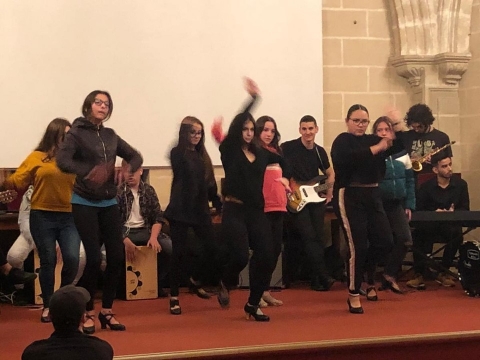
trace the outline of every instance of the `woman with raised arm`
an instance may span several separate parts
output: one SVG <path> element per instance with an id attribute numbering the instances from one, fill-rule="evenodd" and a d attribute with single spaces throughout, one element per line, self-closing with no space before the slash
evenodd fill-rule
<path id="1" fill-rule="evenodd" d="M 75 223 L 85 248 L 87 260 L 83 275 L 78 284 L 90 291 L 91 299 L 87 304 L 87 320 L 83 325 L 83 332 L 92 335 L 95 331 L 95 314 L 93 301 L 96 291 L 101 260 L 101 245 L 105 245 L 107 263 L 102 298 L 102 309 L 98 316 L 102 330 L 108 326 L 111 330 L 124 331 L 126 326 L 119 323 L 112 310 L 124 255 L 121 218 L 116 196 L 117 188 L 114 181 L 116 155 L 128 161 L 132 174 L 140 167 L 143 161 L 141 155 L 115 133 L 113 129 L 104 127 L 103 123 L 109 119 L 113 111 L 113 103 L 110 95 L 107 91 L 96 90 L 88 94 L 83 103 L 81 110 L 83 117 L 76 118 L 57 155 L 57 162 L 60 169 L 76 175 L 71 201 Z"/>
<path id="2" fill-rule="evenodd" d="M 263 183 L 266 169 L 269 164 L 274 164 L 279 162 L 278 156 L 255 143 L 255 122 L 249 111 L 253 104 L 252 101 L 244 111 L 236 116 L 231 123 L 227 134 L 220 146 L 221 158 L 225 173 L 224 187 L 222 191 L 225 200 L 223 209 L 222 224 L 222 235 L 229 248 L 229 260 L 228 271 L 232 276 L 227 278 L 237 277 L 240 272 L 247 264 L 249 260 L 249 249 L 253 250 L 249 265 L 250 295 L 244 308 L 247 318 L 253 317 L 257 321 L 269 321 L 269 317 L 260 310 L 259 304 L 263 294 L 269 287 L 271 276 L 275 266 L 275 248 L 273 239 L 264 210 Z M 246 79 L 246 89 L 255 101 L 258 95 L 258 88 L 252 80 Z M 288 180 L 282 177 L 281 182 L 288 186 Z"/>
<path id="3" fill-rule="evenodd" d="M 220 257 L 220 253 L 216 244 L 209 206 L 209 194 L 214 193 L 216 196 L 216 185 L 212 163 L 204 144 L 205 140 L 204 126 L 200 120 L 192 116 L 188 116 L 181 121 L 179 133 L 178 144 L 171 150 L 170 155 L 173 177 L 169 204 L 166 209 L 165 216 L 169 221 L 173 249 L 170 276 L 170 314 L 175 315 L 181 315 L 181 309 L 178 297 L 181 278 L 182 263 L 184 260 L 187 248 L 188 230 L 192 229 L 203 249 L 201 257 L 192 265 L 192 275 L 189 280 L 190 287 L 197 296 L 204 299 L 209 299 L 210 295 L 202 288 L 202 283 L 208 275 L 204 272 L 209 268 L 208 264 L 213 262 L 215 267 L 214 273 L 220 286 L 220 293 L 226 293 L 226 289 L 220 281 L 224 263 Z"/>
<path id="4" fill-rule="evenodd" d="M 369 248 L 375 248 L 378 254 L 387 254 L 393 243 L 392 234 L 388 220 L 383 207 L 379 183 L 383 178 L 385 173 L 385 157 L 398 149 L 392 150 L 393 135 L 381 138 L 377 135 L 365 134 L 368 125 L 370 121 L 368 111 L 364 106 L 357 104 L 350 107 L 345 120 L 347 127 L 347 131 L 337 136 L 332 145 L 331 156 L 336 176 L 334 188 L 334 206 L 337 216 L 341 221 L 347 242 L 349 252 L 348 267 L 348 285 L 349 295 L 347 301 L 350 313 L 362 314 L 364 311 L 360 301 L 359 294 Z"/>
<path id="5" fill-rule="evenodd" d="M 6 188 L 26 189 L 33 184 L 33 191 L 31 196 L 30 231 L 34 242 L 37 248 L 40 260 L 40 270 L 39 277 L 44 308 L 41 317 L 41 322 L 50 322 L 49 309 L 50 298 L 54 292 L 55 276 L 55 269 L 57 261 L 56 242 L 58 241 L 63 261 L 61 287 L 70 284 L 74 281 L 78 269 L 79 261 L 80 238 L 75 225 L 70 200 L 75 177 L 64 173 L 57 167 L 59 148 L 71 126 L 70 122 L 61 118 L 56 118 L 50 122 L 37 148 L 27 157 L 16 171 L 3 183 Z"/>

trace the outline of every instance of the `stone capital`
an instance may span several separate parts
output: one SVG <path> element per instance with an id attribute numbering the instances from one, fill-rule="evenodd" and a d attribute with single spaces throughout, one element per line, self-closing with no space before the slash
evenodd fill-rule
<path id="1" fill-rule="evenodd" d="M 459 81 L 461 80 L 462 76 L 467 69 L 468 63 L 471 58 L 471 54 L 444 53 L 435 55 L 434 62 L 438 67 L 439 71 L 439 76 L 444 83 L 448 85 L 458 86 Z"/>
<path id="2" fill-rule="evenodd" d="M 433 60 L 433 56 L 409 55 L 401 55 L 390 58 L 390 63 L 396 70 L 399 76 L 406 78 L 411 87 L 415 87 L 420 85 L 425 72 L 425 66 L 432 64 Z"/>

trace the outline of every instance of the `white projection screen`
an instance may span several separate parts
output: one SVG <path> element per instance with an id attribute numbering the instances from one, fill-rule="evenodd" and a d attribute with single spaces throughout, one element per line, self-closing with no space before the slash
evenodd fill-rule
<path id="1" fill-rule="evenodd" d="M 319 122 L 318 142 L 322 143 L 322 87 L 322 2 L 318 0 L 70 0 L 24 1 L 0 1 L 0 70 L 1 136 L 0 167 L 15 168 L 37 145 L 49 121 L 56 117 L 64 117 L 72 121 L 79 116 L 83 100 L 90 91 L 100 89 L 109 91 L 113 98 L 114 108 L 112 117 L 106 124 L 143 154 L 146 166 L 169 166 L 168 154 L 178 135 L 179 122 L 187 115 L 197 116 L 204 123 L 207 131 L 206 144 L 214 164 L 220 165 L 218 148 L 209 134 L 213 118 L 223 115 L 225 129 L 248 97 L 243 88 L 242 78 L 247 75 L 257 81 L 263 97 L 253 112 L 254 116 L 268 115 L 276 118 L 283 141 L 298 137 L 298 121 L 304 114 L 313 115 Z"/>

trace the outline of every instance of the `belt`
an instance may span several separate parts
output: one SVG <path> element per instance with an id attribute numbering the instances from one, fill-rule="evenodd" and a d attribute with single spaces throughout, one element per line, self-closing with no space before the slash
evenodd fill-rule
<path id="1" fill-rule="evenodd" d="M 364 188 L 374 188 L 379 186 L 379 184 L 377 183 L 364 184 L 358 183 L 353 183 L 349 184 L 349 187 Z"/>
<path id="2" fill-rule="evenodd" d="M 243 204 L 243 201 L 240 200 L 232 196 L 225 196 L 225 199 L 223 199 L 227 202 L 232 202 L 238 204 Z"/>

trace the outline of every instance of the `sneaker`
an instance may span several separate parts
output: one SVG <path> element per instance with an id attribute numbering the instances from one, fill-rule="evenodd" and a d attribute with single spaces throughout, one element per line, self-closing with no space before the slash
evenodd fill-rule
<path id="1" fill-rule="evenodd" d="M 8 274 L 7 279 L 16 285 L 19 284 L 23 284 L 31 282 L 35 280 L 37 276 L 35 273 L 24 272 L 24 271 L 18 268 L 12 268 Z"/>
<path id="2" fill-rule="evenodd" d="M 415 274 L 414 278 L 408 281 L 407 282 L 406 284 L 408 287 L 420 290 L 424 290 L 426 287 L 423 278 L 424 277 L 420 274 Z"/>
<path id="3" fill-rule="evenodd" d="M 455 282 L 452 276 L 449 275 L 444 273 L 440 273 L 437 277 L 435 281 L 441 285 L 445 287 L 453 287 L 455 286 Z"/>

